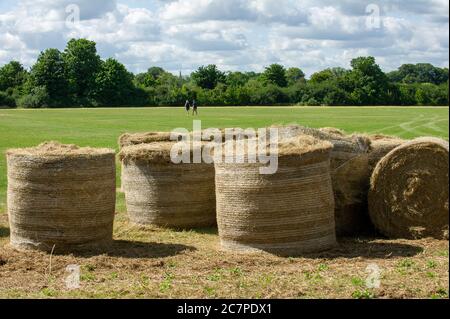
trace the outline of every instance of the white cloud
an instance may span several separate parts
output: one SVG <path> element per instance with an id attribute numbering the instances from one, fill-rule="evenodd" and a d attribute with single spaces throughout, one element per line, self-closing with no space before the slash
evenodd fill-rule
<path id="1" fill-rule="evenodd" d="M 179 0 L 165 1 L 151 0 L 144 2 L 125 0 L 20 0 L 16 6 L 0 10 L 0 65 L 12 59 L 18 59 L 28 67 L 32 65 L 40 50 L 50 47 L 62 49 L 71 37 L 85 37 L 97 42 L 100 54 L 104 57 L 115 57 L 124 63 L 133 71 L 142 71 L 152 65 L 159 65 L 173 72 L 180 70 L 185 74 L 203 64 L 214 63 L 224 70 L 261 70 L 271 62 L 301 67 L 309 74 L 325 67 L 338 66 L 348 67 L 350 59 L 357 56 L 371 54 L 387 70 L 393 69 L 404 63 L 430 62 L 442 66 L 448 66 L 448 0 L 442 0 L 381 0 L 377 1 L 381 12 L 380 28 L 367 28 L 366 6 L 374 1 L 343 0 L 338 2 L 333 0 Z M 73 3 L 79 5 L 81 21 L 69 28 L 66 24 L 66 6 Z"/>

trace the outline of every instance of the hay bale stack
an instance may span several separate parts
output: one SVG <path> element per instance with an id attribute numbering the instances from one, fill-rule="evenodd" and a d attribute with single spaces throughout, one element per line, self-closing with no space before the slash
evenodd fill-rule
<path id="1" fill-rule="evenodd" d="M 20 249 L 34 249 L 50 251 L 54 248 L 59 251 L 81 248 L 101 243 L 105 243 L 112 240 L 113 222 L 115 211 L 115 150 L 105 149 L 81 148 L 74 145 L 65 145 L 55 142 L 47 142 L 33 148 L 7 150 L 8 186 L 7 201 L 9 218 L 11 230 L 11 245 Z"/>
<path id="2" fill-rule="evenodd" d="M 372 175 L 369 196 L 369 213 L 374 226 L 383 234 L 392 238 L 421 238 L 425 237 L 448 238 L 449 208 L 448 209 L 449 191 L 448 186 L 449 180 L 448 176 L 449 164 L 449 145 L 446 141 L 436 138 L 425 137 L 416 139 L 405 143 L 388 153 L 377 165 Z"/>
<path id="3" fill-rule="evenodd" d="M 381 135 L 380 134 L 376 135 L 370 135 L 369 138 L 371 141 L 371 147 L 369 153 L 369 171 L 371 175 L 376 166 L 379 161 L 388 153 L 395 148 L 399 146 L 406 141 L 402 139 L 394 136 Z"/>
<path id="4" fill-rule="evenodd" d="M 331 174 L 335 199 L 336 234 L 339 236 L 354 235 L 369 229 L 370 225 L 370 221 L 367 212 L 367 193 L 369 176 L 368 155 L 370 147 L 370 140 L 366 136 L 354 134 L 352 135 L 346 135 L 340 130 L 328 128 L 322 129 L 317 129 L 294 125 L 288 125 L 290 126 L 278 127 L 280 138 L 287 138 L 301 134 L 307 134 L 324 141 L 329 141 L 333 146 L 330 163 L 331 167 Z"/>
<path id="5" fill-rule="evenodd" d="M 137 224 L 151 224 L 164 227 L 181 228 L 190 228 L 212 226 L 216 224 L 215 211 L 215 199 L 214 168 L 213 164 L 187 164 L 183 163 L 177 164 L 172 163 L 170 156 L 170 151 L 175 142 L 159 142 L 161 143 L 144 144 L 128 146 L 123 148 L 119 155 L 123 165 L 123 185 L 125 193 L 127 210 L 131 221 Z M 191 147 L 191 157 L 193 149 Z"/>
<path id="6" fill-rule="evenodd" d="M 221 243 L 222 247 L 227 250 L 244 252 L 261 250 L 282 255 L 291 255 L 328 249 L 335 245 L 334 203 L 329 167 L 331 144 L 308 136 L 297 136 L 299 137 L 284 140 L 279 142 L 279 162 L 278 171 L 271 175 L 261 175 L 259 168 L 266 165 L 259 163 L 215 163 L 216 175 L 217 216 Z"/>

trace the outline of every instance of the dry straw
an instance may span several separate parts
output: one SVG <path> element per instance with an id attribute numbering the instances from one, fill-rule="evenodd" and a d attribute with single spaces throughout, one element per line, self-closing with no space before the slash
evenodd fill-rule
<path id="1" fill-rule="evenodd" d="M 123 165 L 123 183 L 128 214 L 132 222 L 139 224 L 151 224 L 164 227 L 183 228 L 189 228 L 209 226 L 215 225 L 215 200 L 214 167 L 211 163 L 190 164 L 186 163 L 174 164 L 171 160 L 170 151 L 175 142 L 157 142 L 149 144 L 143 144 L 124 147 L 119 155 Z M 192 153 L 194 148 L 190 148 Z"/>
<path id="2" fill-rule="evenodd" d="M 449 209 L 448 203 L 449 197 L 448 180 L 449 160 L 449 143 L 437 138 L 425 137 L 406 142 L 388 153 L 377 165 L 372 175 L 369 196 L 369 213 L 372 221 L 377 229 L 383 234 L 392 238 L 419 238 L 431 236 L 437 238 L 448 238 Z"/>
<path id="3" fill-rule="evenodd" d="M 33 148 L 7 150 L 8 184 L 7 202 L 9 219 L 11 228 L 11 245 L 20 249 L 34 249 L 50 251 L 54 248 L 60 251 L 105 243 L 112 240 L 112 231 L 115 208 L 115 152 L 110 149 L 81 148 L 74 145 L 64 145 L 57 142 L 47 142 Z"/>
<path id="4" fill-rule="evenodd" d="M 259 169 L 264 163 L 216 163 L 216 181 L 217 215 L 221 244 L 224 249 L 235 251 L 265 251 L 282 255 L 294 255 L 327 249 L 335 246 L 334 202 L 329 167 L 331 144 L 308 136 L 300 136 L 279 142 L 279 170 L 273 175 L 261 175 Z"/>
<path id="5" fill-rule="evenodd" d="M 278 127 L 280 138 L 295 136 L 302 134 L 307 134 L 324 141 L 329 141 L 333 146 L 330 163 L 333 188 L 335 199 L 335 208 L 336 232 L 338 236 L 349 235 L 354 235 L 362 232 L 369 228 L 370 222 L 367 213 L 367 182 L 369 179 L 368 154 L 370 147 L 370 141 L 366 136 L 354 134 L 352 135 L 346 135 L 343 131 L 333 128 L 314 129 L 295 125 Z"/>
<path id="6" fill-rule="evenodd" d="M 395 148 L 399 146 L 406 141 L 402 139 L 394 136 L 381 135 L 379 134 L 377 135 L 370 135 L 369 138 L 371 141 L 371 147 L 369 153 L 369 172 L 372 173 L 376 166 L 379 161 L 388 153 Z"/>
<path id="7" fill-rule="evenodd" d="M 157 142 L 167 142 L 171 141 L 171 132 L 144 132 L 142 133 L 125 133 L 120 136 L 118 142 L 120 149 L 126 146 L 136 145 L 141 144 L 145 144 Z"/>

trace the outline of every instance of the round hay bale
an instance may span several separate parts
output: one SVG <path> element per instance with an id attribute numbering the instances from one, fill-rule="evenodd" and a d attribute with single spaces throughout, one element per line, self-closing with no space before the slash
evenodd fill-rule
<path id="1" fill-rule="evenodd" d="M 171 132 L 143 132 L 141 133 L 125 133 L 121 135 L 118 139 L 119 151 L 124 147 L 134 145 L 145 144 L 159 142 L 171 142 Z M 123 166 L 121 162 L 121 186 L 119 190 L 121 192 L 123 192 L 123 187 L 122 183 L 123 177 Z"/>
<path id="2" fill-rule="evenodd" d="M 112 240 L 113 222 L 115 211 L 115 150 L 107 149 L 81 148 L 74 145 L 65 145 L 55 142 L 47 142 L 33 148 L 7 150 L 8 185 L 7 198 L 7 204 L 11 233 L 11 243 L 13 247 L 21 249 L 33 249 L 51 251 L 54 246 L 57 251 L 76 249 L 108 242 Z"/>
<path id="3" fill-rule="evenodd" d="M 405 140 L 394 136 L 390 136 L 377 134 L 378 135 L 372 135 L 368 137 L 371 141 L 371 147 L 369 153 L 369 171 L 371 175 L 376 166 L 379 161 L 388 153 L 395 148 L 399 146 L 405 142 Z"/>
<path id="4" fill-rule="evenodd" d="M 151 224 L 164 227 L 181 228 L 190 228 L 212 226 L 216 224 L 215 207 L 214 167 L 211 163 L 189 164 L 185 163 L 175 164 L 171 162 L 170 151 L 175 142 L 161 142 L 157 143 L 136 145 L 124 147 L 119 155 L 123 165 L 123 183 L 128 214 L 132 222 L 138 224 Z"/>
<path id="5" fill-rule="evenodd" d="M 259 163 L 215 163 L 216 179 L 217 217 L 221 244 L 224 249 L 238 252 L 263 251 L 283 255 L 292 255 L 329 249 L 335 245 L 334 201 L 333 197 L 329 167 L 331 144 L 308 136 L 299 136 L 279 142 L 279 162 L 278 171 L 271 175 L 261 175 L 259 169 L 265 164 Z"/>
<path id="6" fill-rule="evenodd" d="M 369 213 L 374 226 L 383 234 L 391 238 L 420 238 L 427 237 L 444 238 L 448 236 L 449 211 L 448 203 L 449 199 L 448 177 L 449 163 L 449 143 L 437 138 L 425 137 L 407 142 L 389 152 L 377 165 L 372 175 L 369 196 Z"/>
<path id="7" fill-rule="evenodd" d="M 362 135 L 343 135 L 341 131 L 329 128 L 321 129 L 317 129 L 293 125 L 278 128 L 280 138 L 286 138 L 303 134 L 309 135 L 321 140 L 330 142 L 333 146 L 330 159 L 331 173 L 335 202 L 336 235 L 340 236 L 353 235 L 366 231 L 370 228 L 370 221 L 367 212 L 367 197 L 368 181 L 370 177 L 368 159 L 368 154 L 370 147 L 370 139 Z"/>

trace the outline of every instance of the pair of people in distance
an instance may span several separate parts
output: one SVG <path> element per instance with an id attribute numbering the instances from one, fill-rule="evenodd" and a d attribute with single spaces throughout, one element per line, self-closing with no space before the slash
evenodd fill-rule
<path id="1" fill-rule="evenodd" d="M 195 100 L 192 101 L 192 105 L 189 101 L 190 100 L 186 100 L 185 107 L 185 109 L 188 115 L 190 114 L 190 110 L 192 106 L 192 115 L 198 115 L 198 108 L 197 104 Z"/>

